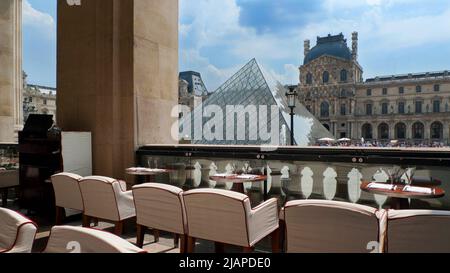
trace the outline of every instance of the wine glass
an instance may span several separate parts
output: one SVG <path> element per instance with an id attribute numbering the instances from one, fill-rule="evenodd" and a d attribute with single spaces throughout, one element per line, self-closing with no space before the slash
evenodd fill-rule
<path id="1" fill-rule="evenodd" d="M 410 167 L 412 168 L 408 168 L 405 173 L 407 179 L 406 180 L 406 184 L 408 185 L 412 185 L 414 175 L 416 171 L 416 167 Z"/>
<path id="2" fill-rule="evenodd" d="M 387 170 L 390 180 L 391 184 L 395 184 L 398 178 L 399 174 L 399 173 L 401 169 L 399 166 L 393 166 L 392 168 L 388 168 L 388 170 Z"/>
<path id="3" fill-rule="evenodd" d="M 234 162 L 231 164 L 232 170 L 232 174 L 237 174 L 238 170 L 236 162 Z"/>
<path id="4" fill-rule="evenodd" d="M 157 169 L 158 167 L 158 160 L 155 158 L 148 158 L 147 161 L 147 167 L 150 169 Z"/>
<path id="5" fill-rule="evenodd" d="M 243 170 L 243 174 L 249 174 L 251 171 L 250 163 L 251 162 L 247 161 L 244 163 Z"/>

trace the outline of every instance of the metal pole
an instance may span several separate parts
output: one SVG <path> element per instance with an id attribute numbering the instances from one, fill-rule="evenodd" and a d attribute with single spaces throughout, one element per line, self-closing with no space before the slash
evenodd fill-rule
<path id="1" fill-rule="evenodd" d="M 294 146 L 294 109 L 295 108 L 291 107 L 291 115 L 290 113 L 291 117 L 291 146 Z"/>

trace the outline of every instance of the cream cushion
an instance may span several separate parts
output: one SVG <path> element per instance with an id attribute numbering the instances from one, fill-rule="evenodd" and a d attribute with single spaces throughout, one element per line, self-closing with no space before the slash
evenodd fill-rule
<path id="1" fill-rule="evenodd" d="M 80 211 L 83 211 L 83 202 L 79 185 L 79 181 L 83 178 L 80 176 L 75 174 L 69 173 L 60 173 L 52 176 L 51 179 L 52 183 L 55 194 L 55 198 L 56 206 L 64 208 L 72 209 Z"/>
<path id="2" fill-rule="evenodd" d="M 57 226 L 52 228 L 50 233 L 49 240 L 44 253 L 145 253 L 145 251 L 135 246 L 129 242 L 111 233 L 95 229 L 69 226 Z"/>
<path id="3" fill-rule="evenodd" d="M 183 190 L 177 187 L 164 184 L 149 183 L 145 184 L 139 185 L 133 187 L 133 193 L 136 210 L 137 224 L 156 229 L 170 232 L 178 234 L 183 234 L 187 233 L 187 226 L 183 196 Z"/>
<path id="4" fill-rule="evenodd" d="M 422 210 L 388 210 L 387 234 L 386 238 L 387 242 L 386 251 L 392 253 L 450 253 L 450 212 L 446 211 Z"/>
<path id="5" fill-rule="evenodd" d="M 35 223 L 30 220 L 22 215 L 14 211 L 4 208 L 0 208 L 0 253 L 29 253 L 31 252 L 35 236 L 37 231 L 37 227 Z"/>
<path id="6" fill-rule="evenodd" d="M 135 210 L 132 191 L 124 191 L 124 182 L 119 182 L 118 180 L 111 178 L 99 176 L 91 176 L 81 179 L 80 183 L 79 183 L 82 195 L 85 215 L 111 221 L 121 221 L 135 216 Z"/>
<path id="7" fill-rule="evenodd" d="M 285 222 L 286 226 L 286 242 L 287 252 L 296 253 L 362 253 L 367 253 L 371 251 L 368 248 L 370 242 L 380 243 L 379 238 L 383 234 L 380 230 L 380 219 L 384 218 L 385 212 L 366 206 L 355 204 L 341 202 L 320 200 L 300 200 L 288 202 L 282 212 L 282 218 Z"/>
<path id="8" fill-rule="evenodd" d="M 240 193 L 230 191 L 215 189 L 199 189 L 189 191 L 184 193 L 188 226 L 188 233 L 191 237 L 240 246 L 248 247 L 252 247 L 259 241 L 274 231 L 279 228 L 277 200 L 273 199 L 267 201 L 254 209 L 252 209 L 248 196 Z"/>

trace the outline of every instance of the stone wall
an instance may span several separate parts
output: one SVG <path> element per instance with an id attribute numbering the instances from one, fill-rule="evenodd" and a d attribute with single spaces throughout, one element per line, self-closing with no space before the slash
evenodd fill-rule
<path id="1" fill-rule="evenodd" d="M 0 3 L 0 90 L 0 142 L 17 142 L 17 130 L 21 129 L 22 119 L 22 41 L 21 24 L 22 0 L 2 0 Z"/>
<path id="2" fill-rule="evenodd" d="M 68 6 L 65 0 L 58 0 L 58 20 L 57 113 L 59 126 L 64 130 L 82 131 L 84 130 L 93 132 L 93 168 L 95 174 L 124 178 L 124 169 L 135 164 L 135 151 L 140 145 L 174 143 L 171 134 L 171 126 L 177 119 L 171 117 L 171 111 L 178 101 L 178 0 L 108 0 L 82 1 L 81 6 Z"/>

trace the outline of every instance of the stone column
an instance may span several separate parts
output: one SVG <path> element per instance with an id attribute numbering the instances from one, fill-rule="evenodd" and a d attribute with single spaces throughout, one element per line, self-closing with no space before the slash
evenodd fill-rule
<path id="1" fill-rule="evenodd" d="M 0 3 L 0 142 L 17 142 L 17 131 L 21 129 L 23 121 L 22 96 L 23 83 L 22 75 L 22 0 L 2 0 Z"/>
<path id="2" fill-rule="evenodd" d="M 124 169 L 134 165 L 135 151 L 139 146 L 147 144 L 171 144 L 176 142 L 171 136 L 171 126 L 177 119 L 171 117 L 171 111 L 178 101 L 178 0 L 109 0 L 81 1 L 81 5 L 69 6 L 65 0 L 58 0 L 58 21 L 57 110 L 58 124 L 63 130 L 88 131 L 93 132 L 93 174 L 124 178 Z"/>
<path id="3" fill-rule="evenodd" d="M 392 122 L 387 123 L 389 124 L 389 136 L 390 140 L 394 140 L 396 139 L 395 130 L 395 123 L 391 121 Z"/>
<path id="4" fill-rule="evenodd" d="M 413 123 L 410 121 L 408 121 L 404 124 L 406 124 L 406 137 L 408 140 L 412 140 L 413 137 L 412 128 Z"/>
<path id="5" fill-rule="evenodd" d="M 427 142 L 428 141 L 431 139 L 431 122 L 427 120 L 423 122 L 424 126 L 424 138 Z"/>
<path id="6" fill-rule="evenodd" d="M 450 136 L 450 130 L 449 123 L 450 121 L 444 120 L 443 125 L 444 123 L 443 130 L 443 136 L 444 142 L 448 143 Z"/>
<path id="7" fill-rule="evenodd" d="M 373 140 L 379 140 L 378 132 L 378 128 L 379 124 L 377 123 L 371 123 L 372 127 L 372 134 Z"/>

